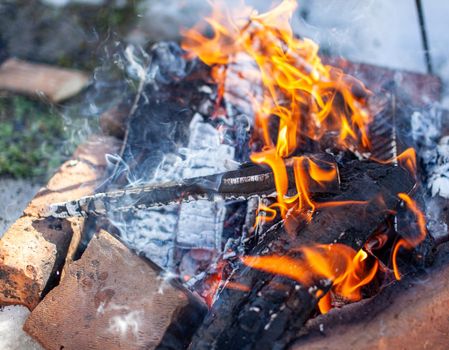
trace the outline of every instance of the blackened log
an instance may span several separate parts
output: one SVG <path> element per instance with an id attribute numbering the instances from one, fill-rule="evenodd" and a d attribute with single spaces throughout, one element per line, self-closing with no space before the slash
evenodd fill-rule
<path id="1" fill-rule="evenodd" d="M 330 200 L 337 201 L 368 201 L 367 205 L 354 204 L 318 209 L 311 223 L 299 232 L 298 240 L 294 244 L 320 243 L 325 244 L 337 241 L 359 250 L 367 238 L 366 231 L 372 232 L 397 206 L 399 202 L 398 193 L 410 193 L 415 185 L 415 181 L 405 169 L 393 166 L 387 166 L 372 162 L 362 162 L 354 161 L 340 168 L 341 184 L 341 193 Z"/>
<path id="2" fill-rule="evenodd" d="M 295 344 L 290 348 L 293 350 L 306 349 L 310 350 L 327 349 L 396 349 L 405 350 L 425 348 L 431 344 L 432 349 L 446 349 L 448 344 L 448 337 L 449 321 L 447 307 L 449 300 L 449 245 L 446 243 L 438 247 L 438 252 L 433 266 L 425 272 L 408 276 L 385 289 L 375 296 L 358 303 L 347 305 L 338 310 L 332 310 L 326 314 L 309 321 L 302 329 Z"/>
<path id="3" fill-rule="evenodd" d="M 319 288 L 324 294 L 331 289 L 331 283 L 318 280 L 315 285 L 306 287 L 284 277 L 274 275 L 247 267 L 238 261 L 230 279 L 249 288 L 249 292 L 228 288 L 223 289 L 201 327 L 195 336 L 190 347 L 192 349 L 279 349 L 284 348 L 293 341 L 303 325 L 315 311 L 319 300 L 316 292 Z M 361 248 L 371 234 L 391 213 L 399 203 L 398 193 L 402 192 L 409 193 L 414 188 L 414 179 L 402 168 L 374 163 L 353 161 L 340 168 L 342 193 L 325 199 L 329 201 L 368 200 L 370 204 L 362 206 L 358 204 L 324 208 L 316 212 L 310 224 L 304 227 L 295 227 L 296 238 L 292 239 L 286 231 L 285 226 L 281 224 L 265 233 L 248 253 L 253 256 L 266 255 L 280 255 L 291 254 L 289 248 L 316 242 L 325 244 L 334 243 L 343 243 L 357 250 Z"/>
<path id="4" fill-rule="evenodd" d="M 224 173 L 186 179 L 179 183 L 167 183 L 156 185 L 145 185 L 88 196 L 75 201 L 52 204 L 47 215 L 62 218 L 73 216 L 103 215 L 108 212 L 119 211 L 128 211 L 134 209 L 143 209 L 201 199 L 213 200 L 216 195 L 220 195 L 224 200 L 247 199 L 252 196 L 257 195 L 261 197 L 271 195 L 276 192 L 274 175 L 272 171 L 266 167 L 252 164 L 240 169 Z M 332 183 L 332 186 L 325 189 L 319 184 L 311 182 L 311 192 L 334 192 L 339 190 L 337 182 Z M 290 186 L 294 188 L 294 176 L 293 169 L 290 165 L 287 169 Z M 334 160 L 328 154 L 326 160 L 330 158 L 329 163 Z M 323 158 L 322 153 L 315 156 Z"/>

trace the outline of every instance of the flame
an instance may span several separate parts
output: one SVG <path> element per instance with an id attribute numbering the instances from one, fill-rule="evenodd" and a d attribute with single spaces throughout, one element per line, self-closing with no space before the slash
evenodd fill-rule
<path id="1" fill-rule="evenodd" d="M 397 158 L 397 162 L 404 168 L 408 170 L 410 174 L 416 176 L 417 170 L 417 166 L 416 153 L 415 149 L 411 148 L 408 148 L 408 149 L 401 153 Z"/>
<path id="2" fill-rule="evenodd" d="M 419 231 L 417 236 L 415 237 L 400 238 L 396 243 L 393 249 L 392 255 L 392 259 L 393 271 L 396 279 L 399 280 L 401 279 L 401 275 L 399 271 L 397 260 L 397 255 L 400 248 L 404 248 L 408 250 L 412 249 L 421 243 L 425 238 L 427 234 L 426 223 L 425 215 L 423 213 L 418 207 L 415 201 L 413 201 L 407 194 L 403 193 L 399 193 L 398 196 L 401 200 L 403 200 L 407 207 L 415 216 Z"/>
<path id="3" fill-rule="evenodd" d="M 249 7 L 238 7 L 238 14 L 219 2 L 212 2 L 212 15 L 204 20 L 206 22 L 183 32 L 184 39 L 182 45 L 190 57 L 198 57 L 206 64 L 213 67 L 213 77 L 220 88 L 225 86 L 225 65 L 236 63 L 238 54 L 245 53 L 255 62 L 254 68 L 255 72 L 245 72 L 245 74 L 260 77 L 264 93 L 260 96 L 249 96 L 255 110 L 256 124 L 263 133 L 262 137 L 265 146 L 274 147 L 270 136 L 265 131 L 272 116 L 280 119 L 275 148 L 279 156 L 285 157 L 297 148 L 297 139 L 307 137 L 318 140 L 328 131 L 340 131 L 339 141 L 343 147 L 355 143 L 367 149 L 370 145 L 367 135 L 367 126 L 371 119 L 365 100 L 354 96 L 352 89 L 354 85 L 361 88 L 368 96 L 369 92 L 362 83 L 346 75 L 336 68 L 324 65 L 318 55 L 318 46 L 310 39 L 299 39 L 294 36 L 289 23 L 296 6 L 296 1 L 284 0 L 269 12 L 259 15 Z M 206 23 L 213 29 L 213 35 L 209 37 L 202 34 Z"/>
<path id="4" fill-rule="evenodd" d="M 254 114 L 253 151 L 250 158 L 254 163 L 266 165 L 273 170 L 276 193 L 276 202 L 270 205 L 260 205 L 256 223 L 274 221 L 278 214 L 285 219 L 291 213 L 294 218 L 310 221 L 317 208 L 350 205 L 367 205 L 367 201 L 315 202 L 310 193 L 311 186 L 319 186 L 325 189 L 339 182 L 337 166 L 305 156 L 294 156 L 308 140 L 319 141 L 325 136 L 331 138 L 339 148 L 346 150 L 369 151 L 372 146 L 368 137 L 368 127 L 372 118 L 367 106 L 367 98 L 371 93 L 361 82 L 338 69 L 324 64 L 318 55 L 319 46 L 309 39 L 295 37 L 289 23 L 297 5 L 295 0 L 284 0 L 267 13 L 259 14 L 248 6 L 239 6 L 231 9 L 222 2 L 211 1 L 212 13 L 203 23 L 183 32 L 184 39 L 182 45 L 189 58 L 197 57 L 211 68 L 211 76 L 217 86 L 216 110 L 219 109 L 224 98 L 232 99 L 233 94 L 232 87 L 238 87 L 240 82 L 247 82 L 251 87 L 251 91 L 244 91 Z M 340 244 L 301 247 L 290 253 L 300 254 L 300 258 L 285 256 L 247 256 L 242 258 L 246 265 L 293 279 L 304 285 L 313 285 L 318 278 L 329 280 L 332 284 L 331 293 L 317 295 L 321 312 L 327 312 L 332 306 L 333 294 L 353 302 L 361 298 L 361 288 L 373 279 L 378 269 L 379 262 L 367 263 L 367 252 L 362 249 L 357 252 L 350 247 Z M 425 236 L 425 220 L 415 203 L 405 194 L 398 195 L 415 215 L 421 232 L 418 238 L 410 240 L 400 239 L 393 249 L 393 267 L 396 278 L 400 278 L 396 260 L 398 251 L 402 247 L 410 249 L 418 244 Z M 408 149 L 396 158 L 384 163 L 399 164 L 416 177 L 416 151 Z M 289 184 L 289 167 L 293 168 L 294 184 Z M 231 283 L 228 287 L 245 290 L 245 286 Z M 245 65 L 237 73 L 227 74 L 240 65 Z M 211 36 L 202 34 L 207 28 L 212 30 Z M 217 280 L 211 278 L 211 284 L 217 286 Z"/>
<path id="5" fill-rule="evenodd" d="M 404 151 L 398 156 L 386 161 L 378 159 L 372 158 L 371 159 L 379 163 L 384 164 L 397 164 L 409 172 L 409 174 L 416 178 L 417 170 L 417 160 L 416 153 L 415 149 L 410 147 Z"/>
<path id="6" fill-rule="evenodd" d="M 243 263 L 253 268 L 259 269 L 263 271 L 284 276 L 292 279 L 304 286 L 313 286 L 317 280 L 329 280 L 332 284 L 331 293 L 350 301 L 356 301 L 361 299 L 361 288 L 371 282 L 377 273 L 378 265 L 377 259 L 370 268 L 365 264 L 368 254 L 362 249 L 357 252 L 353 249 L 343 244 L 331 244 L 329 245 L 317 245 L 310 247 L 300 247 L 294 250 L 302 254 L 300 258 L 294 258 L 287 256 L 250 256 L 242 257 Z M 317 295 L 321 299 L 319 303 L 319 308 L 322 313 L 327 312 L 331 307 L 331 303 L 332 297 L 330 293 L 323 295 Z"/>
<path id="7" fill-rule="evenodd" d="M 251 288 L 246 285 L 233 281 L 226 281 L 224 287 L 227 288 L 238 290 L 242 292 L 249 292 Z"/>
<path id="8" fill-rule="evenodd" d="M 197 57 L 212 68 L 212 76 L 218 87 L 218 102 L 226 92 L 226 70 L 233 64 L 238 64 L 243 54 L 255 64 L 245 66 L 242 79 L 252 77 L 250 81 L 260 81 L 261 94 L 249 94 L 248 99 L 252 104 L 255 121 L 253 140 L 260 140 L 264 143 L 261 150 L 252 154 L 251 159 L 255 163 L 268 165 L 274 171 L 277 196 L 277 203 L 273 206 L 279 209 L 281 215 L 284 219 L 291 208 L 297 213 L 304 213 L 306 220 L 310 218 L 316 207 L 308 193 L 310 178 L 321 184 L 335 180 L 336 175 L 334 169 L 326 173 L 309 159 L 302 157 L 294 160 L 295 176 L 297 195 L 292 197 L 287 196 L 289 185 L 284 159 L 288 157 L 307 139 L 319 140 L 326 134 L 335 133 L 339 135 L 336 141 L 343 148 L 370 149 L 367 128 L 371 118 L 365 98 L 353 95 L 353 88 L 363 91 L 363 95 L 368 96 L 370 93 L 361 82 L 345 74 L 339 69 L 324 65 L 318 55 L 318 47 L 312 40 L 295 37 L 289 23 L 297 5 L 295 0 L 285 0 L 267 13 L 259 14 L 249 7 L 241 6 L 233 10 L 228 7 L 222 2 L 212 2 L 212 15 L 195 27 L 183 32 L 184 39 L 181 47 L 187 51 L 188 57 Z M 273 134 L 269 125 L 273 118 L 278 118 L 277 136 Z M 202 33 L 208 25 L 212 30 L 212 36 L 206 36 Z M 309 173 L 304 172 L 306 167 Z"/>
<path id="9" fill-rule="evenodd" d="M 276 210 L 271 207 L 266 206 L 262 204 L 258 206 L 257 212 L 257 216 L 255 222 L 254 227 L 258 226 L 261 223 L 270 222 L 274 220 L 276 218 L 277 214 Z M 260 211 L 261 212 L 265 213 L 262 215 L 260 215 Z"/>
<path id="10" fill-rule="evenodd" d="M 273 171 L 274 175 L 276 192 L 277 192 L 277 199 L 283 218 L 286 212 L 286 208 L 284 198 L 287 192 L 288 188 L 288 179 L 287 170 L 284 161 L 275 151 L 275 149 L 270 149 L 265 151 L 254 153 L 250 157 L 253 162 L 259 164 L 266 164 L 270 166 Z"/>

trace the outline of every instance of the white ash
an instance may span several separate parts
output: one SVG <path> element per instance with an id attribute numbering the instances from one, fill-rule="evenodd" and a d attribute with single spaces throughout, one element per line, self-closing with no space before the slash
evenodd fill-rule
<path id="1" fill-rule="evenodd" d="M 195 202 L 181 204 L 178 225 L 178 231 L 176 241 L 181 248 L 200 248 L 221 251 L 221 240 L 225 215 L 224 201 L 218 197 L 215 201 L 200 200 Z M 221 143 L 219 132 L 211 125 L 204 122 L 200 114 L 196 114 L 193 118 L 190 125 L 190 136 L 188 146 L 189 151 L 183 150 L 186 155 L 186 166 L 183 170 L 183 177 L 185 178 L 209 175 L 226 171 L 234 158 L 234 149 L 230 146 Z"/>
<path id="2" fill-rule="evenodd" d="M 158 209 L 139 210 L 136 214 L 131 225 L 127 225 L 123 217 L 116 217 L 111 220 L 120 229 L 122 238 L 130 247 L 142 253 L 162 267 L 171 269 L 176 265 L 173 259 L 173 253 L 176 245 L 183 249 L 193 249 L 197 248 L 220 251 L 225 211 L 224 201 L 219 197 L 212 201 L 202 200 L 186 203 L 169 205 Z M 167 154 L 157 169 L 151 183 L 155 184 L 170 181 L 179 181 L 186 178 L 215 174 L 236 168 L 233 147 L 223 144 L 219 132 L 211 125 L 205 122 L 200 114 L 196 114 L 191 121 L 189 142 L 187 147 L 179 149 L 179 154 Z"/>
<path id="3" fill-rule="evenodd" d="M 433 164 L 429 175 L 428 185 L 430 189 L 433 197 L 434 196 L 438 195 L 445 198 L 449 198 L 449 136 L 443 136 L 440 140 L 434 152 Z"/>
<path id="4" fill-rule="evenodd" d="M 197 113 L 193 118 L 189 127 L 190 131 L 189 143 L 187 148 L 182 148 L 178 151 L 185 156 L 185 160 L 183 163 L 182 178 L 190 178 L 214 174 L 235 169 L 237 164 L 234 161 L 234 148 L 228 145 L 221 143 L 219 132 L 211 125 L 204 122 L 202 116 Z"/>
<path id="5" fill-rule="evenodd" d="M 414 140 L 419 146 L 419 154 L 423 160 L 427 177 L 427 186 L 430 192 L 433 197 L 438 195 L 445 198 L 449 198 L 449 136 L 445 136 L 440 134 L 441 126 L 441 111 L 435 108 L 428 113 L 415 112 L 412 116 L 412 135 Z"/>
<path id="6" fill-rule="evenodd" d="M 324 324 L 321 323 L 319 326 L 319 329 L 321 333 L 324 333 Z"/>
<path id="7" fill-rule="evenodd" d="M 249 310 L 252 311 L 253 311 L 257 313 L 259 313 L 261 309 L 260 308 L 255 306 L 251 306 Z"/>
<path id="8" fill-rule="evenodd" d="M 240 111 L 242 113 L 249 116 L 253 115 L 253 109 L 252 100 L 259 102 L 263 100 L 262 78 L 256 63 L 250 56 L 244 53 L 238 53 L 235 58 L 234 63 L 228 65 L 226 72 L 224 96 L 227 106 L 237 107 Z"/>
<path id="9" fill-rule="evenodd" d="M 178 225 L 178 230 L 176 238 L 177 245 L 181 248 L 192 248 L 211 249 L 221 251 L 221 243 L 224 219 L 225 217 L 225 209 L 223 200 L 212 202 L 204 200 L 188 203 L 183 203 L 180 209 Z"/>
<path id="10" fill-rule="evenodd" d="M 419 111 L 414 112 L 411 117 L 412 137 L 416 143 L 421 144 L 425 147 L 430 147 L 434 146 L 436 142 L 441 136 L 441 112 L 436 108 L 434 108 L 429 111 L 417 112 Z"/>
<path id="11" fill-rule="evenodd" d="M 135 213 L 136 219 L 132 221 L 132 225 L 127 226 L 125 221 L 119 228 L 121 232 L 122 239 L 124 239 L 128 245 L 142 253 L 161 267 L 165 267 L 169 266 L 173 250 L 174 241 L 177 222 L 177 217 L 176 206 L 170 206 L 159 209 L 141 210 Z"/>
<path id="12" fill-rule="evenodd" d="M 448 225 L 445 221 L 440 219 L 444 214 L 443 212 L 444 208 L 441 202 L 446 200 L 438 197 L 433 197 L 426 201 L 426 211 L 427 227 L 429 231 L 435 239 L 439 239 L 447 236 L 448 230 Z"/>

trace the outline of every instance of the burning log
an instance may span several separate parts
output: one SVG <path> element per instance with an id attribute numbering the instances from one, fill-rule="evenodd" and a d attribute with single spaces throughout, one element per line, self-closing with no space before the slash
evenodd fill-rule
<path id="1" fill-rule="evenodd" d="M 254 349 L 261 348 L 283 348 L 291 342 L 303 325 L 315 311 L 320 298 L 332 288 L 332 282 L 323 278 L 307 286 L 284 276 L 276 276 L 250 268 L 239 262 L 231 274 L 230 281 L 235 285 L 246 286 L 242 289 L 224 288 L 202 326 L 194 337 L 191 349 L 224 348 Z M 293 248 L 315 242 L 327 244 L 336 243 L 343 243 L 356 250 L 360 249 L 373 232 L 399 203 L 398 192 L 411 192 L 414 186 L 414 179 L 403 168 L 366 162 L 354 162 L 343 165 L 340 170 L 342 193 L 331 197 L 333 202 L 340 202 L 348 200 L 372 200 L 364 206 L 354 204 L 324 207 L 315 214 L 310 223 L 303 228 L 294 228 L 296 238 L 292 239 L 291 235 L 286 231 L 286 225 L 278 225 L 264 234 L 248 253 L 255 258 L 249 265 L 255 265 L 257 258 L 275 254 L 287 257 Z"/>
<path id="2" fill-rule="evenodd" d="M 356 304 L 347 305 L 340 309 L 333 310 L 308 322 L 298 336 L 299 340 L 291 348 L 295 350 L 304 349 L 325 349 L 336 348 L 371 349 L 379 348 L 392 349 L 421 349 L 427 346 L 444 349 L 447 345 L 449 322 L 447 315 L 447 305 L 449 301 L 449 295 L 447 287 L 449 281 L 448 246 L 446 244 L 440 247 L 435 264 L 425 276 L 420 275 L 410 276 L 395 284 L 384 289 L 376 296 Z"/>
<path id="3" fill-rule="evenodd" d="M 193 333 L 207 310 L 200 300 L 172 280 L 164 280 L 160 269 L 150 262 L 139 257 L 106 231 L 100 231 L 91 241 L 80 259 L 69 266 L 67 275 L 62 280 L 59 286 L 53 289 L 36 308 L 25 323 L 24 329 L 48 350 L 71 349 L 147 349 L 164 348 L 179 349 L 187 347 Z"/>
<path id="4" fill-rule="evenodd" d="M 21 304 L 32 310 L 37 304 L 47 288 L 57 279 L 57 273 L 61 272 L 65 259 L 71 259 L 81 239 L 83 221 L 78 218 L 67 220 L 51 218 L 42 218 L 41 216 L 49 201 L 70 200 L 93 192 L 103 178 L 106 166 L 105 159 L 105 153 L 116 152 L 117 144 L 114 139 L 97 137 L 96 141 L 92 140 L 77 149 L 72 159 L 63 164 L 51 179 L 46 187 L 40 190 L 24 211 L 24 215 L 16 221 L 4 235 L 0 241 L 0 305 Z"/>
<path id="5" fill-rule="evenodd" d="M 225 199 L 236 199 L 245 200 L 252 196 L 257 195 L 262 197 L 272 195 L 275 190 L 275 179 L 272 171 L 261 166 L 255 165 L 249 165 L 241 169 L 220 174 L 186 179 L 179 183 L 170 183 L 155 185 L 136 186 L 132 188 L 93 195 L 74 201 L 53 204 L 46 215 L 63 218 L 72 216 L 103 215 L 108 212 L 150 208 L 178 203 L 182 201 L 189 201 L 201 199 L 207 199 L 211 200 L 218 195 Z M 311 192 L 322 192 L 323 188 L 315 183 L 311 183 Z M 293 169 L 289 168 L 288 175 L 290 183 L 294 183 Z M 332 187 L 326 188 L 326 192 L 338 191 L 338 186 L 334 183 Z M 328 155 L 323 154 L 320 158 L 332 158 Z"/>
<path id="6" fill-rule="evenodd" d="M 14 58 L 10 58 L 0 66 L 0 90 L 11 91 L 33 96 L 44 96 L 54 103 L 67 99 L 75 95 L 86 87 L 89 79 L 87 75 L 78 71 L 52 67 L 47 65 L 30 63 Z"/>

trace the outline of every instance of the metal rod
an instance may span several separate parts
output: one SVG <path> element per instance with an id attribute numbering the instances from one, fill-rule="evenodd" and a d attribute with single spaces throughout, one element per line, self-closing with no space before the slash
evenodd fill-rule
<path id="1" fill-rule="evenodd" d="M 431 59 L 429 46 L 426 27 L 425 22 L 423 9 L 421 0 L 415 0 L 416 6 L 417 9 L 419 22 L 422 41 L 422 42 L 424 49 L 425 60 L 427 68 L 427 72 L 430 74 L 433 74 L 432 60 Z"/>

